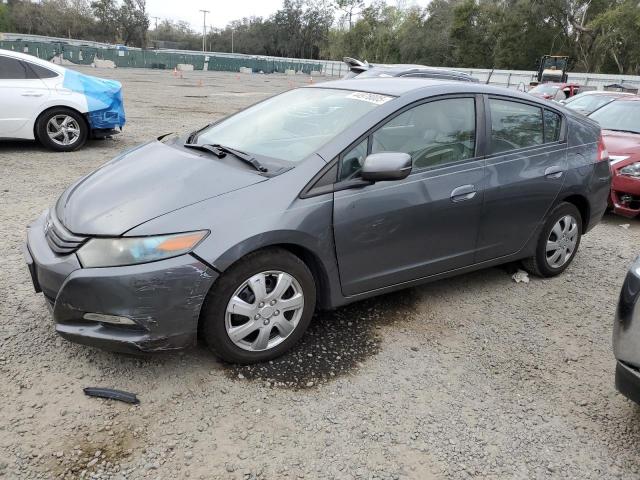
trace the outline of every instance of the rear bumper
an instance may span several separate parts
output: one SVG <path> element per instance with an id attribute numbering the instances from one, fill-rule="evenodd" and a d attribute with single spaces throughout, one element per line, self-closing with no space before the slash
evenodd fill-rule
<path id="1" fill-rule="evenodd" d="M 636 369 L 618 361 L 616 366 L 615 383 L 617 390 L 629 399 L 639 404 L 640 404 L 640 370 Z"/>
<path id="2" fill-rule="evenodd" d="M 44 235 L 43 216 L 29 228 L 25 256 L 36 290 L 41 289 L 51 307 L 56 331 L 65 338 L 75 342 L 116 351 L 135 352 L 148 352 L 183 348 L 194 344 L 196 340 L 199 315 L 205 297 L 217 276 L 216 272 L 191 255 L 185 255 L 165 260 L 132 266 L 101 268 L 82 268 L 75 254 L 60 256 L 51 251 Z M 86 312 L 125 317 L 133 321 L 134 325 L 116 325 L 83 319 Z"/>

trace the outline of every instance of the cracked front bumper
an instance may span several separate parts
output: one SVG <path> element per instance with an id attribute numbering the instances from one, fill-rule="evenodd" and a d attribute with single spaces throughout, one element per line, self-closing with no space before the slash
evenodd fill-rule
<path id="1" fill-rule="evenodd" d="M 41 289 L 52 310 L 56 331 L 68 340 L 111 350 L 131 352 L 149 352 L 183 348 L 194 344 L 197 337 L 198 320 L 204 299 L 218 275 L 214 270 L 191 255 L 184 255 L 161 261 L 129 266 L 100 268 L 82 268 L 75 254 L 67 255 L 56 255 L 48 245 L 44 233 L 44 214 L 29 227 L 25 256 L 36 290 Z M 83 317 L 87 312 L 125 317 L 133 321 L 134 325 L 118 325 L 87 320 Z"/>

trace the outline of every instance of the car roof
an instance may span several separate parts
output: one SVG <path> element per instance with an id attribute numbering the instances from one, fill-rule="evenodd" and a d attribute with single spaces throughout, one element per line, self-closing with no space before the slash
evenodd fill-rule
<path id="1" fill-rule="evenodd" d="M 592 95 L 604 95 L 614 97 L 631 96 L 634 94 L 623 92 L 608 91 L 600 90 L 593 90 L 581 92 L 570 99 Z"/>
<path id="2" fill-rule="evenodd" d="M 20 52 L 9 50 L 0 49 L 0 55 L 4 55 L 10 57 L 15 58 L 35 64 L 49 69 L 57 72 L 63 74 L 66 69 L 63 67 L 55 64 L 46 60 L 41 59 L 31 55 Z"/>
<path id="3" fill-rule="evenodd" d="M 615 99 L 614 102 L 627 102 L 631 101 L 635 102 L 640 101 L 640 95 L 630 94 L 628 95 L 623 95 L 618 98 Z M 610 92 L 613 93 L 623 93 L 621 92 Z"/>
<path id="4" fill-rule="evenodd" d="M 400 77 L 378 78 L 360 78 L 356 77 L 351 79 L 330 81 L 306 86 L 302 88 L 325 88 L 364 92 L 399 97 L 423 90 L 428 97 L 428 90 L 440 90 L 436 94 L 459 93 L 482 93 L 500 95 L 505 95 L 531 102 L 539 103 L 545 106 L 549 106 L 548 102 L 540 100 L 530 94 L 503 87 L 487 85 L 482 83 L 468 82 L 462 82 L 451 79 L 409 78 Z"/>

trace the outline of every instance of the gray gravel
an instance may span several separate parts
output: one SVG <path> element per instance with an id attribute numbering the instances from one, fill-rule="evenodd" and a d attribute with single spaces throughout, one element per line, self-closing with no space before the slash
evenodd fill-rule
<path id="1" fill-rule="evenodd" d="M 278 91 L 309 81 L 307 77 L 293 77 L 190 72 L 177 79 L 169 71 L 99 70 L 96 74 L 124 81 L 128 124 L 123 134 L 111 140 L 91 142 L 84 150 L 70 154 L 52 154 L 29 142 L 0 143 L 0 247 L 4 253 L 0 258 L 0 476 L 7 478 L 224 479 L 330 478 L 334 479 L 523 478 L 639 478 L 640 409 L 614 391 L 610 335 L 617 297 L 626 269 L 638 251 L 640 223 L 609 215 L 583 242 L 575 263 L 559 278 L 516 284 L 511 278 L 514 266 L 490 269 L 371 300 L 317 315 L 307 337 L 291 354 L 268 364 L 246 367 L 223 366 L 201 346 L 182 353 L 136 358 L 67 343 L 55 335 L 42 296 L 34 294 L 21 254 L 25 225 L 51 204 L 68 184 L 123 150 L 165 132 L 190 130 Z M 135 406 L 83 396 L 84 386 L 114 387 L 138 393 L 142 404 Z"/>

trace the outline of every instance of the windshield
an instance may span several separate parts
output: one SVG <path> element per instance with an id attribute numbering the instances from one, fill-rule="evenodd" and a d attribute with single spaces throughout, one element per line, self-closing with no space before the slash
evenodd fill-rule
<path id="1" fill-rule="evenodd" d="M 558 86 L 546 85 L 538 85 L 529 91 L 529 93 L 536 94 L 540 94 L 555 95 L 559 88 Z"/>
<path id="2" fill-rule="evenodd" d="M 588 95 L 577 95 L 565 103 L 568 108 L 581 110 L 589 112 L 592 112 L 609 102 L 613 100 L 616 97 L 605 95 L 596 95 L 592 94 Z"/>
<path id="3" fill-rule="evenodd" d="M 603 129 L 610 130 L 616 130 L 627 131 L 636 133 L 640 133 L 640 101 L 630 101 L 621 100 L 612 102 L 596 111 L 589 116 L 599 123 Z"/>
<path id="4" fill-rule="evenodd" d="M 364 115 L 393 98 L 389 96 L 353 91 L 322 88 L 301 88 L 286 92 L 257 104 L 201 131 L 197 137 L 197 144 L 219 144 L 248 153 L 294 162 L 299 162 L 327 143 Z"/>

